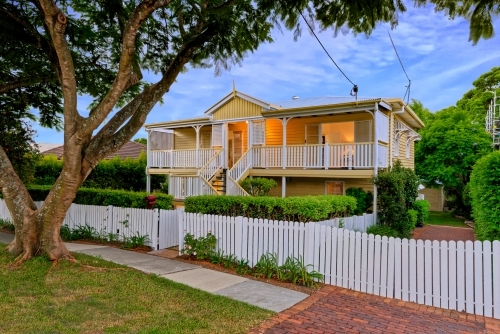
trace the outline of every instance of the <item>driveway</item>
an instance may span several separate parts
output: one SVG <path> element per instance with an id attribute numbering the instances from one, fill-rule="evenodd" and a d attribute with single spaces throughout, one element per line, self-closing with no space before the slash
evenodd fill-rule
<path id="1" fill-rule="evenodd" d="M 431 240 L 461 241 L 465 241 L 469 240 L 474 241 L 475 239 L 475 234 L 473 229 L 469 228 L 453 227 L 446 226 L 428 225 L 428 224 L 421 228 L 416 228 L 413 232 L 412 239 Z"/>

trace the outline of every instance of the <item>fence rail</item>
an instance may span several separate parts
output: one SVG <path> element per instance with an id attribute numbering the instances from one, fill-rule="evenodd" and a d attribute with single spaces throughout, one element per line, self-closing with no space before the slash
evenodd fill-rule
<path id="1" fill-rule="evenodd" d="M 203 166 L 216 155 L 219 149 L 191 149 L 189 150 L 153 150 L 149 153 L 148 160 L 148 167 L 171 168 L 197 168 Z"/>

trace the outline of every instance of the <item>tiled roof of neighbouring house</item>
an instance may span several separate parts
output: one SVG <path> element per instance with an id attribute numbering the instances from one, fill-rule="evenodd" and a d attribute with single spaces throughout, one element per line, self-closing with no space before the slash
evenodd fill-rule
<path id="1" fill-rule="evenodd" d="M 120 157 L 122 159 L 130 158 L 135 159 L 139 157 L 141 151 L 146 151 L 146 146 L 135 142 L 128 142 L 121 148 L 116 152 L 106 157 L 105 159 L 111 159 L 116 156 Z M 47 155 L 51 154 L 55 155 L 59 158 L 61 158 L 63 154 L 63 146 L 59 146 L 41 153 L 44 155 Z"/>

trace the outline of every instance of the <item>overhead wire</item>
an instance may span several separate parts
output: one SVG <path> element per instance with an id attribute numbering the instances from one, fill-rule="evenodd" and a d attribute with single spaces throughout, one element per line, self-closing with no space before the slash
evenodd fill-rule
<path id="1" fill-rule="evenodd" d="M 357 101 L 358 86 L 351 81 L 335 61 L 326 49 L 318 37 L 315 33 L 313 29 L 300 10 L 298 10 L 299 13 L 303 19 L 306 24 L 309 28 L 311 32 L 323 49 L 324 51 L 328 56 L 334 64 L 347 80 L 353 85 L 353 89 L 351 91 L 351 95 L 353 95 L 352 93 L 354 92 Z"/>
<path id="2" fill-rule="evenodd" d="M 407 101 L 407 106 L 409 103 L 410 97 L 410 93 L 411 81 L 408 75 L 400 58 L 394 43 L 389 31 L 388 29 L 387 31 L 389 36 L 393 47 L 397 57 L 399 61 L 404 73 L 408 80 L 408 84 L 403 100 L 408 96 Z"/>

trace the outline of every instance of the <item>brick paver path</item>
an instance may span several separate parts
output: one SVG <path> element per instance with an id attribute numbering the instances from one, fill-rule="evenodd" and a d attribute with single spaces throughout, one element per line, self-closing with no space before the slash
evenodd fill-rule
<path id="1" fill-rule="evenodd" d="M 323 289 L 307 298 L 293 307 L 279 314 L 250 331 L 250 333 L 305 333 L 309 334 L 336 333 L 445 333 L 500 333 L 500 320 L 477 316 L 455 311 L 446 310 L 393 299 L 376 296 L 332 286 L 325 286 Z"/>
<path id="2" fill-rule="evenodd" d="M 432 240 L 461 241 L 465 241 L 469 240 L 474 241 L 475 237 L 474 230 L 470 228 L 453 227 L 445 226 L 427 225 L 422 228 L 416 228 L 413 232 L 412 239 Z"/>

